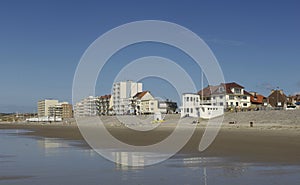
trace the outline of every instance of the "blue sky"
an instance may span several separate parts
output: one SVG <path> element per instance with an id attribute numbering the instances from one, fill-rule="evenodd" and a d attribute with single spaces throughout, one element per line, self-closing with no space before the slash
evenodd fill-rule
<path id="1" fill-rule="evenodd" d="M 227 82 L 235 81 L 244 86 L 249 91 L 257 91 L 267 96 L 272 88 L 280 87 L 287 94 L 292 94 L 300 91 L 299 65 L 300 45 L 300 3 L 295 1 L 166 1 L 68 1 L 42 0 L 38 1 L 2 0 L 0 4 L 0 80 L 1 84 L 0 99 L 0 112 L 31 112 L 36 111 L 36 103 L 39 99 L 54 98 L 71 102 L 73 77 L 78 63 L 83 53 L 92 42 L 102 34 L 119 25 L 138 20 L 161 20 L 173 22 L 188 28 L 200 36 L 207 43 L 214 53 L 220 64 Z M 187 71 L 193 73 L 195 69 L 188 59 L 179 54 L 174 50 L 166 48 L 162 52 L 159 47 L 146 45 L 145 47 L 133 47 L 127 49 L 132 50 L 127 56 L 121 53 L 117 55 L 115 61 L 129 61 L 134 58 L 150 54 L 162 55 L 171 58 L 177 58 L 179 63 L 185 67 Z M 178 101 L 177 95 L 173 93 L 170 85 L 157 79 L 144 79 L 144 88 L 152 91 L 155 96 L 167 97 Z M 109 93 L 110 89 L 110 80 L 114 78 L 115 72 L 109 71 L 117 70 L 121 65 L 113 65 L 108 70 L 104 80 L 99 77 L 96 90 L 99 95 Z M 164 83 L 166 88 L 159 88 L 159 83 Z M 198 73 L 191 77 L 197 78 L 201 76 Z M 134 49 L 141 52 L 133 52 Z"/>

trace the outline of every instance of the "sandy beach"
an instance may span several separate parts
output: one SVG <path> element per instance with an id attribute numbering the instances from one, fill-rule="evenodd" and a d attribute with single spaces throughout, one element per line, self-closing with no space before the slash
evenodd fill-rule
<path id="1" fill-rule="evenodd" d="M 295 111 L 271 111 L 249 112 L 229 113 L 225 115 L 222 127 L 217 137 L 211 146 L 203 152 L 198 152 L 198 146 L 205 128 L 206 121 L 201 121 L 190 140 L 179 153 L 196 156 L 217 157 L 224 157 L 235 161 L 251 163 L 259 162 L 262 163 L 298 164 L 300 164 L 300 110 Z M 147 145 L 156 143 L 167 137 L 174 129 L 174 121 L 179 116 L 169 117 L 167 121 L 157 128 L 151 131 L 138 132 L 127 128 L 116 123 L 113 117 L 103 118 L 110 122 L 107 127 L 111 134 L 122 141 L 132 145 Z M 38 124 L 0 123 L 0 129 L 26 129 L 34 132 L 23 133 L 27 135 L 41 137 L 58 138 L 72 140 L 79 140 L 83 143 L 81 147 L 88 147 L 75 123 L 69 125 L 57 124 Z M 249 126 L 250 121 L 254 122 L 254 127 Z M 235 122 L 235 124 L 229 124 L 229 122 Z"/>

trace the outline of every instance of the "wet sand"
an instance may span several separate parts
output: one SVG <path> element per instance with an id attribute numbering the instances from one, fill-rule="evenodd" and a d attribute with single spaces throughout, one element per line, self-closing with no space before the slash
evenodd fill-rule
<path id="1" fill-rule="evenodd" d="M 239 125 L 227 125 L 223 126 L 213 144 L 206 150 L 200 153 L 198 150 L 198 146 L 204 131 L 204 125 L 200 123 L 197 127 L 191 139 L 179 153 L 192 156 L 215 157 L 221 157 L 231 159 L 236 162 L 259 163 L 296 164 L 300 164 L 300 132 L 298 126 L 279 127 L 270 125 L 266 126 L 262 125 L 251 128 L 249 126 L 241 124 Z M 26 135 L 41 137 L 58 138 L 72 140 L 79 140 L 83 142 L 82 147 L 88 147 L 76 125 L 58 125 L 16 124 L 0 124 L 0 129 L 26 129 L 34 132 L 22 133 Z M 146 145 L 153 144 L 162 140 L 172 133 L 174 129 L 173 125 L 169 124 L 168 126 L 159 127 L 152 131 L 140 132 L 134 131 L 123 127 L 109 126 L 107 128 L 115 137 L 126 143 L 134 145 Z"/>

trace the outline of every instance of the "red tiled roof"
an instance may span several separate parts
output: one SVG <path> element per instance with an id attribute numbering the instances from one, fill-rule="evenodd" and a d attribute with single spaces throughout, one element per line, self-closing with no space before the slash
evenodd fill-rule
<path id="1" fill-rule="evenodd" d="M 251 101 L 251 103 L 262 104 L 264 99 L 267 98 L 262 95 L 258 94 L 255 95 L 251 95 L 250 99 Z"/>
<path id="2" fill-rule="evenodd" d="M 143 96 L 149 92 L 151 91 L 141 91 L 143 92 L 138 92 L 137 94 L 132 97 L 134 98 L 141 99 Z"/>
<path id="3" fill-rule="evenodd" d="M 227 94 L 232 94 L 234 93 L 230 90 L 233 88 L 244 88 L 244 87 L 234 82 L 230 82 L 232 83 L 225 83 L 225 84 L 223 83 L 219 85 L 215 86 L 209 86 L 205 88 L 204 89 L 199 91 L 198 94 L 201 95 L 203 90 L 203 95 L 204 97 L 209 96 L 213 94 L 217 94 L 224 93 L 224 92 L 221 92 L 220 93 L 219 88 L 222 87 L 225 89 L 225 92 Z M 250 96 L 250 94 L 249 93 L 245 91 L 245 94 Z"/>
<path id="4" fill-rule="evenodd" d="M 209 86 L 205 88 L 204 89 L 199 91 L 198 94 L 201 95 L 203 94 L 204 97 L 209 96 L 212 94 L 214 94 L 214 93 L 218 88 L 220 86 Z"/>

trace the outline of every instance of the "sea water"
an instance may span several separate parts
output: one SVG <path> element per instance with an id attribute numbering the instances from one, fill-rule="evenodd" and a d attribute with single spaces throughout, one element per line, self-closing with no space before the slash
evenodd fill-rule
<path id="1" fill-rule="evenodd" d="M 80 142 L 46 138 L 25 136 L 18 133 L 27 132 L 24 130 L 0 130 L 0 185 L 32 185 L 36 184 L 51 185 L 103 185 L 111 184 L 134 185 L 151 185 L 155 184 L 166 185 L 239 185 L 260 185 L 280 185 L 284 184 L 295 185 L 300 185 L 300 166 L 268 164 L 252 164 L 235 162 L 220 158 L 206 158 L 190 157 L 187 155 L 178 155 L 161 163 L 155 165 L 143 167 L 130 167 L 116 164 L 105 159 L 92 150 L 84 147 L 80 147 Z M 128 160 L 126 153 L 123 152 L 119 160 Z"/>

